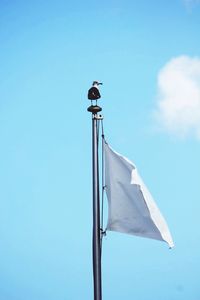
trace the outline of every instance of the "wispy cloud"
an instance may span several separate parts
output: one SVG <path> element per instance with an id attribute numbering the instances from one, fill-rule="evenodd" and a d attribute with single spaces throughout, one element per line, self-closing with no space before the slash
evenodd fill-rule
<path id="1" fill-rule="evenodd" d="M 200 58 L 185 56 L 181 56 L 172 59 L 161 69 L 158 75 L 158 87 L 157 106 L 155 112 L 156 119 L 160 127 L 170 133 L 175 134 L 181 137 L 185 137 L 191 135 L 200 139 Z"/>
<path id="2" fill-rule="evenodd" d="M 200 4 L 200 0 L 182 0 L 187 10 L 191 11 L 196 5 Z"/>

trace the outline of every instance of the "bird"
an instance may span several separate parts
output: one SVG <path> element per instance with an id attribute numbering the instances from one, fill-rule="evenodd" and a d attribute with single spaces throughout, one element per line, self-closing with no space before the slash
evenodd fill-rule
<path id="1" fill-rule="evenodd" d="M 101 98 L 101 96 L 99 90 L 99 85 L 102 85 L 102 83 L 97 81 L 93 81 L 92 87 L 88 90 L 88 99 L 91 100 L 91 105 L 93 105 L 93 100 L 95 100 L 96 102 L 96 106 L 97 104 L 97 100 L 100 98 Z"/>

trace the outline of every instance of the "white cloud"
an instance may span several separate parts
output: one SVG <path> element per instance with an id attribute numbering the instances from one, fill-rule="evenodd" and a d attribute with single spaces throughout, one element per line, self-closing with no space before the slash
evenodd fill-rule
<path id="1" fill-rule="evenodd" d="M 158 88 L 157 107 L 155 113 L 156 118 L 162 128 L 169 132 L 177 135 L 183 137 L 191 135 L 200 138 L 200 58 L 193 58 L 186 56 L 179 56 L 169 61 L 160 71 L 158 75 Z"/>

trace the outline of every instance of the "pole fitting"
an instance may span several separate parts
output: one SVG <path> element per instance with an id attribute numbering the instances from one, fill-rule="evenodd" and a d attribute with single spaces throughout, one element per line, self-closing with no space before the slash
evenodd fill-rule
<path id="1" fill-rule="evenodd" d="M 102 108 L 100 106 L 96 105 L 92 105 L 88 107 L 87 110 L 88 111 L 92 113 L 93 115 L 98 113 L 98 112 L 102 111 Z"/>
<path id="2" fill-rule="evenodd" d="M 94 118 L 98 120 L 103 120 L 103 116 L 101 115 L 96 114 L 95 116 L 94 114 Z"/>

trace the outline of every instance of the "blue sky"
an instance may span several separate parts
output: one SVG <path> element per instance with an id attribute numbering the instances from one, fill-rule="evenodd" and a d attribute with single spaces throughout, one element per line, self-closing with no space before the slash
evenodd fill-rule
<path id="1" fill-rule="evenodd" d="M 0 134 L 1 140 L 0 155 L 1 159 L 0 170 L 0 300 L 59 300 L 92 299 L 92 277 L 91 244 L 92 221 L 91 178 L 91 117 L 87 111 L 87 91 L 93 80 L 101 80 L 104 84 L 101 89 L 102 97 L 99 102 L 103 106 L 104 123 L 107 140 L 115 150 L 133 160 L 168 223 L 176 246 L 173 250 L 168 250 L 167 245 L 160 242 L 111 232 L 105 237 L 103 255 L 103 299 L 176 300 L 198 300 L 200 296 L 199 278 L 200 274 L 200 236 L 199 229 L 200 191 L 199 187 L 200 115 L 200 74 L 199 70 L 200 50 L 199 28 L 200 24 L 200 1 L 183 0 L 165 1 L 75 1 L 14 1 L 0 0 Z"/>

